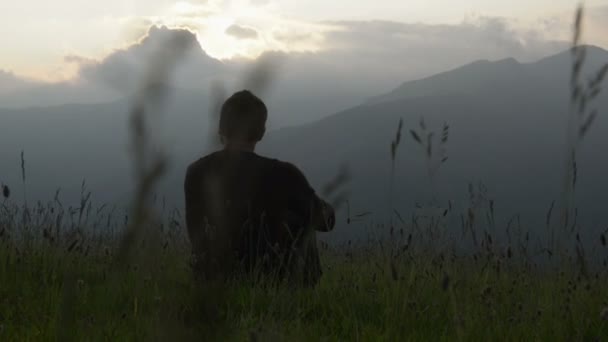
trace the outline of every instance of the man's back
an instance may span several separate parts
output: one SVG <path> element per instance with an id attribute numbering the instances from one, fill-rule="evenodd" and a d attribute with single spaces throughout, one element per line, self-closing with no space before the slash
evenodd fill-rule
<path id="1" fill-rule="evenodd" d="M 224 150 L 210 154 L 194 163 L 188 169 L 185 184 L 187 226 L 194 252 L 199 260 L 199 271 L 211 276 L 240 269 L 246 271 L 258 270 L 267 273 L 277 273 L 281 276 L 296 270 L 304 272 L 304 282 L 317 282 L 321 273 L 313 224 L 319 225 L 317 217 L 325 204 L 316 195 L 301 172 L 294 165 L 259 156 L 252 152 Z"/>

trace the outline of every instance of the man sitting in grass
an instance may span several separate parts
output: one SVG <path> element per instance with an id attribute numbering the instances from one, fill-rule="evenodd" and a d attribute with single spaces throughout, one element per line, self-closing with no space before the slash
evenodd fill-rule
<path id="1" fill-rule="evenodd" d="M 213 279 L 239 275 L 262 276 L 266 278 L 308 284 L 316 284 L 322 274 L 316 242 L 315 231 L 327 232 L 333 228 L 335 222 L 334 209 L 317 196 L 301 171 L 292 164 L 254 154 L 255 145 L 264 137 L 267 112 L 265 104 L 249 91 L 243 90 L 236 93 L 226 100 L 221 109 L 219 131 L 224 149 L 208 155 L 191 164 L 188 168 L 185 180 L 186 219 L 189 237 L 193 249 L 195 274 L 204 279 Z"/>

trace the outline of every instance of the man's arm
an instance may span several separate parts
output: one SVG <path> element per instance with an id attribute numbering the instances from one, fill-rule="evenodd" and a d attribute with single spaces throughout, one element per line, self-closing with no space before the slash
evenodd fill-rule
<path id="1" fill-rule="evenodd" d="M 314 227 L 315 230 L 322 232 L 329 232 L 334 228 L 335 222 L 335 213 L 333 208 L 330 204 L 318 197 L 313 188 L 312 188 L 303 174 L 298 168 L 291 164 L 285 163 L 289 178 L 288 182 L 290 191 L 292 191 L 291 196 L 294 200 L 294 205 L 301 215 L 307 215 L 304 219 L 308 221 L 307 225 Z"/>
<path id="2" fill-rule="evenodd" d="M 316 196 L 316 194 L 313 195 L 317 198 L 313 200 L 316 208 L 313 209 L 311 223 L 317 231 L 324 232 L 328 232 L 334 229 L 335 223 L 335 213 L 334 209 L 330 204 Z"/>

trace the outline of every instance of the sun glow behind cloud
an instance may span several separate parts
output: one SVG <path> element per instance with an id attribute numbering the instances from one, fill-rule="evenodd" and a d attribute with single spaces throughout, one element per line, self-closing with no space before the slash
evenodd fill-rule
<path id="1" fill-rule="evenodd" d="M 110 0 L 106 9 L 97 17 L 88 11 L 86 16 L 78 14 L 86 10 L 69 0 L 70 11 L 55 11 L 48 17 L 37 12 L 25 17 L 6 17 L 0 12 L 0 31 L 8 32 L 12 29 L 13 35 L 0 35 L 0 43 L 3 47 L 3 53 L 0 57 L 0 69 L 10 70 L 21 76 L 46 81 L 68 80 L 75 76 L 78 67 L 73 63 L 65 63 L 64 56 L 73 55 L 94 59 L 99 59 L 117 49 L 124 48 L 140 39 L 152 25 L 163 25 L 174 28 L 187 28 L 196 33 L 202 47 L 210 56 L 221 59 L 228 59 L 238 57 L 255 58 L 265 51 L 274 50 L 287 52 L 296 51 L 318 51 L 321 47 L 323 30 L 327 30 L 327 26 L 281 15 L 276 4 L 245 0 L 172 1 L 168 0 L 132 1 L 120 6 L 115 1 Z M 256 30 L 256 39 L 240 39 L 225 32 L 232 24 Z M 24 0 L 24 5 L 12 4 L 15 13 L 25 13 L 26 3 L 33 0 Z M 298 37 L 289 42 L 289 37 Z M 61 7 L 63 2 L 59 1 L 57 6 Z"/>
<path id="2" fill-rule="evenodd" d="M 253 5 L 250 1 L 242 0 L 223 4 L 218 1 L 211 1 L 203 5 L 182 1 L 178 2 L 173 6 L 172 11 L 176 18 L 189 18 L 189 28 L 195 30 L 203 48 L 210 56 L 221 59 L 228 59 L 236 57 L 254 58 L 269 50 L 289 52 L 298 51 L 316 51 L 321 48 L 323 31 L 329 29 L 328 25 L 315 24 L 286 18 L 277 13 L 273 5 Z M 256 33 L 255 39 L 241 39 L 227 33 L 228 28 L 237 25 Z M 285 41 L 286 35 L 305 37 L 305 39 Z M 193 21 L 200 24 L 193 27 Z"/>
<path id="3" fill-rule="evenodd" d="M 10 70 L 19 75 L 46 80 L 68 79 L 75 74 L 76 69 L 73 63 L 64 63 L 64 55 L 74 55 L 97 59 L 132 44 L 144 35 L 151 25 L 186 28 L 196 33 L 202 47 L 211 56 L 222 59 L 239 57 L 254 58 L 265 51 L 274 50 L 287 52 L 300 51 L 319 51 L 329 47 L 325 40 L 327 33 L 338 29 L 326 20 L 389 20 L 410 23 L 437 24 L 462 22 L 469 16 L 497 16 L 520 21 L 522 27 L 531 26 L 538 30 L 538 22 L 557 18 L 555 26 L 544 30 L 548 39 L 568 39 L 572 14 L 576 4 L 568 0 L 539 0 L 532 3 L 527 0 L 513 0 L 507 3 L 502 0 L 453 0 L 448 6 L 444 0 L 336 0 L 329 2 L 324 0 L 109 0 L 85 4 L 78 0 L 58 0 L 51 3 L 43 0 L 21 0 L 17 2 L 7 2 L 0 13 L 0 31 L 12 33 L 0 35 L 0 45 L 4 48 L 0 59 L 0 69 Z M 598 17 L 594 26 L 589 15 L 589 42 L 608 44 L 603 26 L 605 16 Z M 226 31 L 232 26 L 253 33 L 247 36 Z M 603 0 L 587 0 L 588 7 L 604 5 Z"/>

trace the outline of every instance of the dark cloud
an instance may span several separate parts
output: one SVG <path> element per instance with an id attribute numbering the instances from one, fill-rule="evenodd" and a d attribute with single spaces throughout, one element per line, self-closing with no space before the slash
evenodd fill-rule
<path id="1" fill-rule="evenodd" d="M 127 48 L 114 51 L 104 59 L 96 61 L 76 56 L 67 56 L 65 60 L 80 65 L 80 78 L 94 84 L 105 84 L 122 94 L 127 94 L 139 85 L 152 56 L 171 51 L 165 44 L 169 40 L 176 38 L 191 48 L 187 57 L 182 60 L 174 76 L 174 82 L 178 86 L 202 91 L 215 80 L 224 80 L 228 93 L 242 86 L 248 76 L 255 81 L 262 79 L 268 94 L 269 106 L 274 113 L 282 113 L 273 116 L 275 126 L 310 121 L 357 104 L 379 94 L 390 91 L 405 81 L 428 76 L 464 65 L 480 59 L 496 60 L 511 57 L 523 62 L 536 60 L 566 49 L 569 43 L 546 40 L 541 28 L 524 31 L 514 29 L 510 21 L 500 18 L 479 18 L 456 25 L 413 24 L 383 21 L 337 21 L 320 23 L 333 28 L 322 32 L 303 32 L 299 30 L 276 30 L 273 38 L 290 46 L 294 41 L 307 42 L 307 35 L 323 43 L 322 49 L 315 52 L 267 52 L 256 60 L 242 58 L 220 61 L 208 56 L 200 45 L 195 34 L 187 30 L 152 26 L 143 39 Z M 274 62 L 270 66 L 273 78 L 270 83 L 250 72 L 256 63 L 270 59 Z M 257 33 L 242 33 L 240 39 Z"/>
<path id="2" fill-rule="evenodd" d="M 16 75 L 12 72 L 3 70 L 0 69 L 0 93 L 8 93 L 25 89 L 29 87 L 37 85 L 38 83 L 21 77 Z"/>
<path id="3" fill-rule="evenodd" d="M 389 92 L 405 81 L 422 78 L 458 67 L 481 59 L 496 60 L 513 57 L 522 62 L 533 61 L 565 50 L 569 43 L 544 40 L 542 32 L 535 30 L 521 32 L 513 29 L 509 21 L 499 18 L 480 18 L 473 22 L 467 22 L 457 25 L 438 25 L 416 24 L 382 21 L 343 21 L 322 23 L 334 27 L 322 34 L 323 49 L 316 52 L 293 52 L 285 54 L 285 61 L 277 78 L 271 98 L 283 98 L 290 102 L 284 105 L 284 111 L 292 116 L 290 120 L 299 122 L 313 120 L 363 102 L 377 94 Z M 288 45 L 296 41 L 305 41 L 307 37 L 297 30 L 274 32 L 274 38 Z M 300 111 L 289 109 L 301 107 L 307 110 Z"/>
<path id="4" fill-rule="evenodd" d="M 222 72 L 223 64 L 207 55 L 201 47 L 195 34 L 185 29 L 171 29 L 164 26 L 152 26 L 149 30 L 147 35 L 137 43 L 125 49 L 115 51 L 100 61 L 95 62 L 75 56 L 66 57 L 69 61 L 80 62 L 79 74 L 81 78 L 94 83 L 102 83 L 118 90 L 127 91 L 135 89 L 142 80 L 147 68 L 153 57 L 157 58 L 160 53 L 171 59 L 171 54 L 183 48 L 188 51 L 174 74 L 175 86 L 196 86 L 206 79 Z"/>
<path id="5" fill-rule="evenodd" d="M 495 60 L 512 57 L 524 62 L 532 61 L 568 48 L 567 42 L 545 40 L 541 30 L 516 31 L 509 21 L 502 18 L 483 17 L 453 25 L 414 24 L 384 21 L 335 21 L 322 23 L 334 28 L 319 34 L 324 45 L 320 51 L 312 53 L 292 52 L 284 54 L 287 60 L 280 76 L 293 82 L 315 87 L 330 84 L 334 87 L 345 87 L 349 89 L 358 89 L 358 94 L 364 91 L 371 95 L 384 91 L 407 80 L 426 76 L 460 66 L 481 59 Z M 238 60 L 221 62 L 208 56 L 199 44 L 195 34 L 187 30 L 152 26 L 145 37 L 135 44 L 125 49 L 115 51 L 101 61 L 93 61 L 76 56 L 67 56 L 66 60 L 81 64 L 80 75 L 83 79 L 109 85 L 116 89 L 133 89 L 138 83 L 151 56 L 167 50 L 163 45 L 170 38 L 178 37 L 192 48 L 188 56 L 180 66 L 175 79 L 179 84 L 192 87 L 206 85 L 214 78 L 235 79 L 238 70 L 246 70 L 253 60 Z M 307 38 L 301 31 L 275 31 L 274 38 L 287 44 L 294 41 L 302 41 Z M 241 39 L 253 39 L 259 34 L 252 28 L 233 25 L 225 32 Z"/>
<path id="6" fill-rule="evenodd" d="M 353 65 L 388 73 L 399 72 L 403 75 L 427 74 L 451 68 L 480 59 L 488 59 L 492 60 L 513 57 L 521 61 L 531 61 L 562 50 L 567 47 L 567 43 L 544 40 L 541 32 L 530 30 L 526 32 L 515 31 L 507 20 L 500 18 L 481 17 L 473 22 L 466 22 L 456 25 L 442 25 L 414 24 L 380 21 L 353 21 L 329 22 L 337 28 L 328 32 L 325 37 L 328 58 L 339 61 L 339 65 Z"/>
<path id="7" fill-rule="evenodd" d="M 225 33 L 231 36 L 235 37 L 239 39 L 256 39 L 258 36 L 258 32 L 254 29 L 247 27 L 241 26 L 234 24 L 232 25 L 226 29 Z"/>
<path id="8" fill-rule="evenodd" d="M 344 97 L 351 100 L 357 96 L 361 99 L 389 91 L 405 81 L 421 78 L 452 69 L 481 59 L 496 60 L 513 57 L 522 62 L 532 61 L 565 50 L 569 43 L 544 40 L 542 32 L 535 30 L 521 32 L 513 29 L 509 21 L 501 18 L 480 18 L 476 20 L 454 25 L 413 24 L 385 21 L 338 21 L 322 23 L 334 28 L 322 33 L 323 49 L 317 52 L 288 53 L 280 78 L 285 82 L 280 88 L 299 87 L 301 92 L 318 92 L 319 97 L 328 98 L 330 94 L 341 92 Z M 301 31 L 275 31 L 274 38 L 287 44 L 307 39 Z M 338 102 L 326 108 L 335 109 L 346 102 Z"/>

